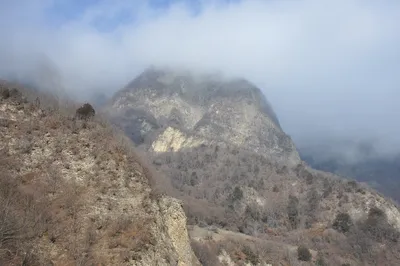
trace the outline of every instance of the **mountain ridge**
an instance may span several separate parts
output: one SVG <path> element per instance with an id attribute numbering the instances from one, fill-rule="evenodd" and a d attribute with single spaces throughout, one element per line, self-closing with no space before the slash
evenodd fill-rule
<path id="1" fill-rule="evenodd" d="M 239 146 L 245 146 L 249 149 L 266 155 L 270 155 L 271 159 L 286 160 L 294 164 L 299 163 L 299 156 L 291 139 L 282 130 L 275 113 L 260 89 L 244 79 L 229 79 L 207 75 L 196 75 L 189 72 L 177 72 L 160 70 L 152 68 L 146 70 L 120 91 L 114 95 L 108 106 L 109 115 L 119 120 L 118 124 L 125 128 L 125 132 L 129 131 L 134 132 L 132 139 L 139 144 L 143 138 L 151 133 L 166 135 L 165 128 L 174 127 L 182 132 L 189 132 L 204 139 L 201 143 L 206 143 L 209 138 L 216 139 Z M 136 129 L 128 127 L 134 123 Z M 121 120 L 126 120 L 126 124 Z"/>
<path id="2" fill-rule="evenodd" d="M 261 95 L 261 91 L 246 81 L 232 82 L 217 75 L 211 78 L 195 83 L 188 72 L 167 72 L 151 70 L 143 73 L 114 95 L 105 110 L 110 120 L 130 137 L 150 160 L 164 183 L 162 189 L 166 193 L 182 200 L 189 226 L 189 232 L 195 253 L 203 265 L 218 265 L 229 260 L 230 265 L 256 265 L 260 262 L 275 265 L 314 265 L 317 261 L 321 265 L 374 265 L 385 256 L 385 261 L 396 264 L 399 260 L 400 248 L 398 244 L 400 224 L 400 213 L 396 204 L 363 184 L 341 178 L 333 174 L 315 170 L 302 161 L 292 140 L 284 132 L 278 123 L 274 122 L 274 113 L 261 108 L 256 95 Z M 304 257 L 307 262 L 301 262 L 300 252 L 307 251 L 311 254 Z M 255 246 L 245 236 L 260 240 Z M 281 246 L 280 250 L 271 245 Z"/>
<path id="3" fill-rule="evenodd" d="M 122 107 L 109 105 L 103 110 L 96 110 L 94 117 L 74 116 L 79 105 L 63 105 L 57 98 L 53 104 L 48 93 L 35 102 L 36 94 L 8 84 L 12 89 L 2 91 L 0 102 L 0 161 L 1 173 L 0 206 L 7 215 L 7 226 L 31 221 L 31 216 L 41 222 L 29 232 L 30 240 L 23 245 L 13 242 L 6 243 L 16 261 L 22 259 L 20 251 L 31 250 L 29 260 L 39 265 L 47 263 L 91 265 L 95 263 L 118 265 L 226 265 L 333 265 L 398 265 L 400 256 L 400 213 L 397 205 L 363 184 L 343 179 L 331 174 L 313 169 L 303 162 L 290 157 L 295 147 L 280 141 L 283 131 L 253 103 L 248 104 L 244 97 L 224 97 L 209 100 L 220 105 L 216 107 L 207 106 L 207 110 L 195 108 L 181 98 L 174 88 L 162 88 L 169 96 L 145 89 L 137 94 L 122 93 Z M 132 136 L 125 126 L 125 136 L 108 125 L 101 116 L 105 112 L 117 126 L 121 120 L 144 136 L 136 148 L 127 138 Z M 34 201 L 7 200 L 12 190 L 15 199 L 30 198 Z M 260 130 L 267 130 L 268 135 L 256 135 Z M 238 129 L 245 130 L 241 137 L 236 134 Z M 267 136 L 266 144 L 256 144 Z M 240 139 L 246 133 L 251 139 Z M 13 219 L 23 214 L 26 219 Z M 254 116 L 258 119 L 256 124 L 251 123 Z M 190 117 L 200 110 L 198 117 Z M 259 152 L 264 149 L 269 149 L 269 153 Z"/>

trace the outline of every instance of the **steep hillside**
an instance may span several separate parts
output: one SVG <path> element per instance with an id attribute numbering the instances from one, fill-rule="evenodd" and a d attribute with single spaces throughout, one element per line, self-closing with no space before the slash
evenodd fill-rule
<path id="1" fill-rule="evenodd" d="M 302 164 L 292 168 L 283 165 L 271 163 L 268 159 L 258 154 L 235 148 L 222 148 L 218 146 L 204 146 L 196 149 L 184 150 L 177 152 L 153 153 L 154 163 L 159 172 L 169 176 L 177 197 L 182 199 L 190 224 L 205 227 L 213 227 L 227 230 L 270 241 L 269 246 L 273 242 L 275 246 L 296 247 L 302 244 L 313 250 L 326 260 L 327 265 L 339 265 L 343 263 L 373 265 L 379 259 L 390 262 L 399 262 L 400 247 L 398 243 L 400 224 L 400 213 L 397 206 L 364 185 L 326 173 L 314 170 Z M 273 248 L 269 252 L 258 250 L 258 256 L 274 264 L 295 260 L 296 254 L 291 254 L 288 258 L 284 248 L 278 252 Z M 342 219 L 341 214 L 348 219 L 348 228 L 335 227 L 335 221 Z M 370 218 L 376 212 L 380 213 L 379 225 Z"/>
<path id="2" fill-rule="evenodd" d="M 152 173 L 146 168 L 133 151 L 129 140 L 113 130 L 97 118 L 83 117 L 79 119 L 74 116 L 76 105 L 61 105 L 48 95 L 37 95 L 33 92 L 2 81 L 0 87 L 0 211 L 0 265 L 199 265 L 190 246 L 186 224 L 186 218 L 179 201 L 172 198 L 155 193 L 152 187 Z"/>
<path id="3" fill-rule="evenodd" d="M 400 247 L 399 243 L 400 213 L 396 205 L 364 185 L 312 169 L 300 160 L 297 151 L 289 137 L 283 132 L 273 111 L 260 91 L 245 80 L 227 80 L 217 76 L 201 76 L 178 71 L 149 69 L 116 94 L 105 110 L 113 122 L 122 128 L 150 158 L 164 183 L 165 192 L 181 199 L 190 225 L 189 231 L 195 253 L 203 265 L 396 265 L 400 263 Z"/>
<path id="4" fill-rule="evenodd" d="M 149 68 L 114 96 L 107 110 L 113 121 L 123 128 L 126 133 L 138 144 L 147 141 L 153 142 L 159 136 L 170 145 L 153 147 L 156 151 L 176 150 L 193 147 L 212 142 L 224 143 L 229 145 L 240 146 L 268 157 L 272 160 L 279 160 L 296 165 L 299 161 L 299 156 L 290 138 L 281 129 L 278 121 L 271 107 L 259 89 L 244 79 L 228 79 L 217 75 L 205 74 L 195 74 L 191 72 L 166 69 Z M 189 134 L 191 140 L 184 142 L 180 140 L 184 134 Z"/>

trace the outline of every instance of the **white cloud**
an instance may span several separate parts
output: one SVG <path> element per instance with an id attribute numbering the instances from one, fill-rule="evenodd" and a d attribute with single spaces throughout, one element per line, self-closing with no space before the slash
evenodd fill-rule
<path id="1" fill-rule="evenodd" d="M 346 0 L 273 0 L 265 1 L 249 0 L 229 5 L 215 5 L 216 1 L 203 1 L 202 12 L 194 17 L 183 4 L 175 4 L 168 10 L 161 11 L 148 8 L 143 1 L 103 1 L 98 5 L 88 8 L 80 16 L 57 27 L 43 22 L 42 15 L 51 0 L 40 1 L 15 0 L 12 4 L 1 2 L 0 7 L 0 18 L 3 40 L 0 44 L 0 58 L 3 63 L 0 67 L 0 73 L 15 72 L 22 73 L 31 71 L 35 66 L 35 53 L 45 53 L 58 67 L 69 90 L 76 93 L 94 89 L 114 91 L 125 84 L 149 64 L 181 64 L 189 66 L 223 70 L 229 73 L 244 76 L 261 86 L 275 109 L 285 130 L 299 140 L 308 136 L 314 138 L 320 131 L 352 137 L 376 137 L 387 140 L 388 144 L 400 143 L 400 127 L 396 122 L 400 114 L 400 49 L 400 22 L 400 1 Z M 93 22 L 111 21 L 122 12 L 134 14 L 135 19 L 112 30 L 100 31 L 93 26 Z"/>

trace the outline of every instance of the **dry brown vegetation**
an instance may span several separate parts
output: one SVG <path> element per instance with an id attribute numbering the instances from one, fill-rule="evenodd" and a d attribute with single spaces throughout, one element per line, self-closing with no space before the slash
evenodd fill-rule
<path id="1" fill-rule="evenodd" d="M 267 239 L 295 246 L 303 244 L 319 253 L 317 258 L 313 258 L 313 262 L 326 263 L 322 265 L 339 265 L 343 263 L 373 265 L 379 261 L 394 263 L 400 262 L 399 256 L 400 251 L 398 231 L 389 223 L 384 215 L 371 219 L 366 212 L 366 217 L 355 220 L 346 212 L 356 209 L 361 211 L 365 210 L 365 202 L 380 198 L 378 194 L 355 182 L 345 180 L 320 172 L 314 171 L 303 165 L 291 169 L 285 166 L 272 163 L 262 156 L 238 148 L 211 146 L 202 146 L 178 152 L 153 153 L 153 164 L 158 171 L 170 178 L 173 190 L 166 192 L 183 200 L 189 224 L 206 228 L 215 227 L 241 233 L 261 239 Z M 216 253 L 214 248 L 208 248 L 207 244 L 195 243 L 194 248 L 201 260 L 212 260 L 210 252 Z M 289 265 L 295 265 L 301 261 L 293 254 L 285 261 L 290 261 Z M 255 255 L 264 260 L 271 258 L 273 254 L 260 255 L 256 250 Z M 371 210 L 380 208 L 373 206 Z M 205 265 L 213 265 L 210 261 Z"/>
<path id="2" fill-rule="evenodd" d="M 150 187 L 155 184 L 151 172 L 134 152 L 131 142 L 125 137 L 111 128 L 107 123 L 99 118 L 86 116 L 84 120 L 74 118 L 77 105 L 62 101 L 54 97 L 25 89 L 12 84 L 1 82 L 0 87 L 0 255 L 0 265 L 130 265 L 141 262 L 145 264 L 151 262 L 167 265 L 176 259 L 176 255 L 166 235 L 157 200 L 158 196 Z"/>
<path id="3" fill-rule="evenodd" d="M 202 265 L 225 265 L 231 262 L 237 265 L 256 265 L 261 262 L 285 265 L 396 265 L 400 262 L 399 233 L 381 207 L 383 198 L 354 181 L 347 181 L 313 170 L 301 164 L 293 168 L 271 162 L 262 156 L 236 147 L 202 146 L 188 150 L 158 154 L 133 152 L 132 142 L 88 109 L 87 116 L 77 118 L 76 113 L 79 105 L 8 84 L 0 86 L 0 223 L 0 265 L 134 265 L 140 262 L 144 265 L 175 265 L 178 255 L 171 245 L 171 240 L 166 234 L 160 211 L 160 193 L 166 193 L 182 199 L 191 229 L 192 247 Z M 354 209 L 366 214 L 355 219 L 351 214 Z M 372 202 L 370 207 L 366 208 L 366 202 Z"/>
<path id="4" fill-rule="evenodd" d="M 150 159 L 163 182 L 162 191 L 183 201 L 193 242 L 192 246 L 203 265 L 254 265 L 259 263 L 270 263 L 277 265 L 400 265 L 400 250 L 397 233 L 400 228 L 400 213 L 397 207 L 388 200 L 361 184 L 314 170 L 298 160 L 290 139 L 287 135 L 268 124 L 274 121 L 278 124 L 271 108 L 259 106 L 260 91 L 250 85 L 215 82 L 195 84 L 181 76 L 162 82 L 157 78 L 167 73 L 150 70 L 145 72 L 113 97 L 105 110 L 111 120 L 125 131 L 127 135 L 139 145 Z M 185 81 L 185 93 L 181 89 L 181 80 Z M 270 118 L 265 120 L 259 118 L 266 115 Z M 247 108 L 256 106 L 261 108 Z"/>

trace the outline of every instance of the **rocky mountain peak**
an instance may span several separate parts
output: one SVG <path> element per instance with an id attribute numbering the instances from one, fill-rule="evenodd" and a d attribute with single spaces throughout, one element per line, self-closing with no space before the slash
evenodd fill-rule
<path id="1" fill-rule="evenodd" d="M 263 154 L 281 162 L 297 164 L 300 160 L 296 150 L 290 138 L 282 130 L 278 120 L 271 106 L 259 88 L 245 79 L 227 77 L 219 73 L 206 73 L 183 69 L 161 68 L 150 67 L 146 70 L 115 95 L 109 107 L 109 112 L 137 144 L 143 142 L 145 138 L 151 135 L 150 142 L 157 141 L 157 136 L 162 136 L 164 140 L 171 142 L 172 136 L 166 136 L 172 130 L 164 131 L 171 126 L 180 131 L 179 135 L 189 136 L 199 140 L 191 143 L 199 143 L 207 145 L 211 142 L 226 143 L 242 147 Z M 180 148 L 190 148 L 184 143 Z"/>
<path id="2" fill-rule="evenodd" d="M 158 95 L 168 96 L 177 95 L 194 105 L 206 106 L 212 104 L 216 98 L 225 98 L 236 99 L 236 101 L 244 101 L 249 104 L 253 104 L 263 112 L 280 128 L 279 122 L 270 104 L 259 88 L 245 79 L 241 78 L 228 77 L 218 72 L 196 72 L 191 70 L 185 69 L 162 68 L 150 67 L 143 72 L 125 87 L 124 91 L 140 90 L 145 88 L 150 89 Z"/>

